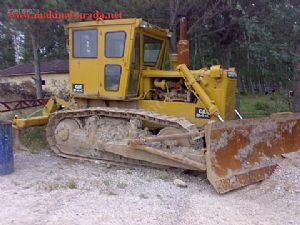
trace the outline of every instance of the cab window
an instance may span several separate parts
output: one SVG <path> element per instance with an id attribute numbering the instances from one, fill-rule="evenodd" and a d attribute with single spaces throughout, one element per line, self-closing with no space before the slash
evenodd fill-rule
<path id="1" fill-rule="evenodd" d="M 73 31 L 73 57 L 76 58 L 97 58 L 97 30 L 77 30 Z"/>
<path id="2" fill-rule="evenodd" d="M 110 58 L 118 58 L 123 57 L 125 44 L 126 34 L 124 31 L 119 31 L 115 32 L 107 32 L 105 35 L 105 57 Z"/>
<path id="3" fill-rule="evenodd" d="M 159 56 L 160 51 L 162 47 L 162 40 L 157 39 L 146 36 L 144 36 L 144 60 L 143 58 L 144 65 L 149 66 L 155 66 L 157 63 Z"/>
<path id="4" fill-rule="evenodd" d="M 104 87 L 106 91 L 118 91 L 119 89 L 121 74 L 121 65 L 117 64 L 109 64 L 105 65 L 104 83 Z"/>
<path id="5" fill-rule="evenodd" d="M 135 36 L 135 45 L 132 54 L 132 60 L 130 70 L 130 74 L 128 91 L 128 95 L 131 96 L 136 95 L 137 93 L 138 88 L 138 84 L 140 69 L 140 35 L 138 32 Z"/>

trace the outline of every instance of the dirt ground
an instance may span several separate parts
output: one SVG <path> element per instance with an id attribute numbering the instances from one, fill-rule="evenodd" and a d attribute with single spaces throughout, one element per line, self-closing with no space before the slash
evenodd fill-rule
<path id="1" fill-rule="evenodd" d="M 105 165 L 95 162 L 76 161 L 55 156 L 52 152 L 45 150 L 38 154 L 33 154 L 26 152 L 15 152 L 15 172 L 10 175 L 0 176 L 0 197 L 1 201 L 0 218 L 0 224 L 20 224 L 24 225 L 45 224 L 62 224 L 66 225 L 87 224 L 149 224 L 153 225 L 160 224 L 220 224 L 224 225 L 245 224 L 255 224 L 259 225 L 268 224 L 291 224 L 300 225 L 300 160 L 285 160 L 271 177 L 263 182 L 223 195 L 218 195 L 207 181 L 205 175 L 195 176 L 184 174 L 177 170 L 165 171 L 142 167 L 138 168 L 128 168 Z M 182 188 L 172 184 L 175 177 L 187 182 L 188 188 Z"/>

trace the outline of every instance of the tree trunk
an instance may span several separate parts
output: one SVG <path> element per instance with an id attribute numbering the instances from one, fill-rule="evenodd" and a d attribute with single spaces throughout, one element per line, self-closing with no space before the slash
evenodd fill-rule
<path id="1" fill-rule="evenodd" d="M 176 53 L 177 51 L 177 47 L 176 49 L 177 43 L 176 30 L 172 32 L 172 35 L 170 39 L 171 44 L 170 42 L 170 47 L 171 53 Z"/>
<path id="2" fill-rule="evenodd" d="M 170 49 L 172 53 L 176 53 L 177 39 L 177 35 L 176 31 L 177 25 L 177 17 L 179 5 L 179 1 L 177 0 L 169 0 L 170 19 L 169 24 L 169 28 L 171 32 L 172 30 L 172 35 L 170 39 Z"/>
<path id="3" fill-rule="evenodd" d="M 225 10 L 222 14 L 224 19 L 223 20 L 223 26 L 226 27 L 227 27 L 222 35 L 224 37 L 220 40 L 224 51 L 223 54 L 222 60 L 223 60 L 222 64 L 225 69 L 227 69 L 230 67 L 231 53 L 231 44 L 233 40 L 230 24 L 232 23 L 231 11 L 229 10 Z M 228 7 L 227 3 L 224 3 L 226 8 Z"/>
<path id="4" fill-rule="evenodd" d="M 230 67 L 231 53 L 231 43 L 228 43 L 224 45 L 223 63 L 222 64 L 225 69 L 228 69 Z"/>
<path id="5" fill-rule="evenodd" d="M 294 112 L 299 112 L 300 110 L 300 63 L 298 63 L 294 65 L 294 75 L 293 90 L 294 94 L 293 98 L 292 109 Z M 295 54 L 300 57 L 300 42 L 298 42 L 296 46 L 296 50 Z"/>
<path id="6" fill-rule="evenodd" d="M 240 94 L 242 90 L 242 77 L 238 75 L 237 78 L 237 87 L 236 100 L 235 107 L 239 112 L 240 108 Z"/>
<path id="7" fill-rule="evenodd" d="M 194 43 L 194 48 L 193 63 L 192 68 L 195 69 L 196 69 L 196 57 L 198 53 L 198 46 L 197 45 L 198 41 L 196 37 L 195 36 Z"/>
<path id="8" fill-rule="evenodd" d="M 264 94 L 266 91 L 266 87 L 265 82 L 263 77 L 262 80 L 262 89 Z"/>
<path id="9" fill-rule="evenodd" d="M 247 88 L 245 83 L 245 79 L 242 77 L 240 77 L 241 83 L 241 92 L 242 92 L 246 94 L 248 93 Z"/>
<path id="10" fill-rule="evenodd" d="M 38 51 L 38 45 L 35 34 L 34 33 L 30 33 L 32 45 L 34 58 L 33 61 L 35 73 L 34 78 L 36 93 L 36 98 L 38 99 L 42 99 L 43 97 L 42 82 L 40 68 L 40 63 Z"/>
<path id="11" fill-rule="evenodd" d="M 260 77 L 257 82 L 258 82 L 258 88 L 259 94 L 262 93 L 263 93 L 263 89 Z"/>
<path id="12" fill-rule="evenodd" d="M 250 87 L 252 95 L 255 95 L 255 91 L 253 83 L 251 79 L 250 80 Z"/>
<path id="13" fill-rule="evenodd" d="M 249 82 L 249 78 L 245 78 L 245 85 L 246 83 L 245 88 L 247 93 L 250 93 L 251 91 L 251 90 Z"/>

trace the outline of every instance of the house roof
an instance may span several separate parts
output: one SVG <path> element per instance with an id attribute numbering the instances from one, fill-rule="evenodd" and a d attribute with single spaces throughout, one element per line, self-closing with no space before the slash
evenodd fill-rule
<path id="1" fill-rule="evenodd" d="M 57 59 L 56 60 L 52 60 L 43 62 L 40 63 L 41 73 L 43 74 L 68 73 L 69 71 L 69 60 L 65 60 Z M 22 64 L 11 67 L 1 70 L 0 71 L 0 76 L 16 76 L 29 75 L 34 74 L 34 66 L 31 62 L 26 64 Z"/>

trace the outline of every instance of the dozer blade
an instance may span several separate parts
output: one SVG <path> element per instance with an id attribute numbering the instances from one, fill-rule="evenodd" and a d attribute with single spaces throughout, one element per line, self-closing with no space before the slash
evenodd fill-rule
<path id="1" fill-rule="evenodd" d="M 224 193 L 237 188 L 263 180 L 273 172 L 277 164 L 281 159 L 283 154 L 300 150 L 300 113 L 294 114 L 279 115 L 258 119 L 249 119 L 233 121 L 229 121 L 224 123 L 211 123 L 206 126 L 205 135 L 207 146 L 206 158 L 207 174 L 209 180 L 216 190 L 220 193 Z"/>

